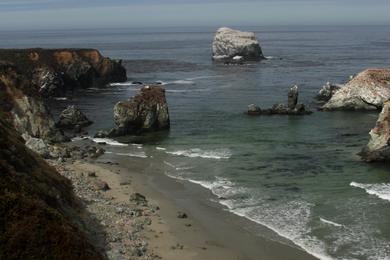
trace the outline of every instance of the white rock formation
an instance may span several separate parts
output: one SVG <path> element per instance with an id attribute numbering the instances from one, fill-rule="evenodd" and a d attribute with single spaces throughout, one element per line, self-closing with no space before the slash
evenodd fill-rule
<path id="1" fill-rule="evenodd" d="M 326 110 L 375 110 L 381 108 L 384 102 L 390 99 L 390 69 L 367 69 L 360 73 L 343 87 L 335 92 L 331 98 L 322 108 Z"/>
<path id="2" fill-rule="evenodd" d="M 224 27 L 221 27 L 217 32 L 214 38 L 212 47 L 213 53 L 213 60 L 216 61 L 226 62 L 249 61 L 258 61 L 265 58 L 263 55 L 259 42 L 256 37 L 255 33 L 251 32 L 244 32 Z"/>

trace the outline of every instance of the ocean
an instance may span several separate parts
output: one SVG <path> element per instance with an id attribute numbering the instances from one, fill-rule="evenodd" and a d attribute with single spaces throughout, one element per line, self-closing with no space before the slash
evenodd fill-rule
<path id="1" fill-rule="evenodd" d="M 78 105 L 94 123 L 88 130 L 91 137 L 98 129 L 108 129 L 113 125 L 112 110 L 115 103 L 136 94 L 140 86 L 130 82 L 161 83 L 166 90 L 171 120 L 171 132 L 145 135 L 115 142 L 111 140 L 106 147 L 107 156 L 128 157 L 128 168 L 132 170 L 138 162 L 149 166 L 146 172 L 157 172 L 173 178 L 192 182 L 212 191 L 226 210 L 269 228 L 311 254 L 322 259 L 390 259 L 390 164 L 366 164 L 356 155 L 369 141 L 368 132 L 375 124 L 379 112 L 326 112 L 316 111 L 315 95 L 326 82 L 345 83 L 349 77 L 368 67 L 385 67 L 390 65 L 390 28 L 385 26 L 327 27 L 249 27 L 237 28 L 256 32 L 267 60 L 242 66 L 226 66 L 213 64 L 211 60 L 211 45 L 215 28 L 149 28 L 40 31 L 0 31 L 0 48 L 25 48 L 30 47 L 59 48 L 82 47 L 99 49 L 103 55 L 122 60 L 127 68 L 129 81 L 99 89 L 86 89 L 67 99 L 56 101 L 55 115 L 69 103 Z M 296 83 L 299 87 L 299 100 L 315 113 L 307 116 L 273 116 L 251 117 L 244 114 L 248 104 L 254 103 L 263 108 L 271 107 L 275 103 L 286 103 L 288 89 Z"/>

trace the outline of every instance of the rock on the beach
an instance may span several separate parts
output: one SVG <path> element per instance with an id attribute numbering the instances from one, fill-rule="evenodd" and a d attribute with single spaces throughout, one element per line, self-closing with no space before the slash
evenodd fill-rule
<path id="1" fill-rule="evenodd" d="M 42 156 L 44 158 L 49 158 L 50 156 L 50 152 L 49 147 L 42 139 L 30 137 L 26 142 L 25 145 L 30 149 Z"/>
<path id="2" fill-rule="evenodd" d="M 228 62 L 254 61 L 258 61 L 265 58 L 263 55 L 261 47 L 256 37 L 255 33 L 251 32 L 246 32 L 230 29 L 231 28 L 221 27 L 217 32 L 214 38 L 213 45 L 212 43 L 213 59 L 215 61 Z"/>
<path id="3" fill-rule="evenodd" d="M 79 110 L 78 108 L 73 105 L 70 105 L 72 106 L 68 106 L 65 110 L 64 109 L 60 115 L 59 120 L 56 125 L 61 128 L 69 128 L 84 127 L 89 125 L 93 122 L 89 120 L 84 113 Z"/>
<path id="4" fill-rule="evenodd" d="M 368 69 L 360 73 L 343 87 L 335 92 L 331 98 L 322 108 L 325 110 L 376 110 L 381 108 L 384 102 L 390 98 L 390 69 Z"/>
<path id="5" fill-rule="evenodd" d="M 185 213 L 180 211 L 177 213 L 177 217 L 183 219 L 189 218 L 187 217 L 189 216 Z"/>
<path id="6" fill-rule="evenodd" d="M 370 140 L 366 147 L 362 151 L 360 154 L 364 160 L 369 162 L 376 161 L 381 161 L 390 160 L 390 99 L 384 103 L 383 108 L 376 123 L 376 126 L 370 132 Z"/>
<path id="7" fill-rule="evenodd" d="M 140 93 L 126 101 L 121 101 L 116 104 L 114 108 L 114 120 L 117 127 L 115 131 L 111 131 L 110 135 L 116 135 L 116 136 L 132 134 L 143 132 L 152 131 L 165 130 L 170 128 L 170 123 L 168 107 L 165 95 L 165 90 L 159 86 L 146 86 L 141 89 Z"/>
<path id="8" fill-rule="evenodd" d="M 133 193 L 132 195 L 131 193 L 129 200 L 136 203 L 137 205 L 142 204 L 142 205 L 147 204 L 147 201 L 145 196 L 139 193 Z"/>
<path id="9" fill-rule="evenodd" d="M 343 87 L 343 85 L 337 84 L 333 84 L 329 82 L 327 82 L 321 89 L 318 93 L 316 97 L 317 100 L 322 102 L 326 102 L 330 100 L 336 91 L 337 91 Z"/>
<path id="10" fill-rule="evenodd" d="M 105 182 L 98 179 L 96 179 L 92 181 L 93 186 L 96 190 L 101 191 L 106 191 L 110 189 L 109 185 Z"/>

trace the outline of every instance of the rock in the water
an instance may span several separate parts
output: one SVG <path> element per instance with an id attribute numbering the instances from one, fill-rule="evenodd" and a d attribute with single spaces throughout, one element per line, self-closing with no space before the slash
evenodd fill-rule
<path id="1" fill-rule="evenodd" d="M 282 104 L 283 103 L 273 105 L 272 108 L 266 109 L 262 109 L 259 107 L 253 104 L 249 105 L 248 108 L 247 114 L 250 115 L 307 115 L 313 113 L 310 111 L 306 110 L 304 104 L 302 104 L 298 103 L 298 86 L 295 85 L 289 90 L 288 95 L 288 105 Z"/>
<path id="2" fill-rule="evenodd" d="M 68 129 L 80 127 L 84 127 L 89 125 L 93 122 L 89 120 L 79 109 L 72 105 L 70 106 L 69 106 L 64 110 L 62 112 L 57 123 L 57 126 L 61 128 L 66 128 Z"/>
<path id="3" fill-rule="evenodd" d="M 298 87 L 299 86 L 295 85 L 289 90 L 288 95 L 288 108 L 290 109 L 294 109 L 296 106 L 298 102 Z"/>
<path id="4" fill-rule="evenodd" d="M 142 132 L 155 131 L 169 129 L 170 125 L 169 113 L 165 95 L 165 90 L 159 86 L 146 86 L 142 88 L 140 93 L 126 101 L 122 101 L 117 103 L 114 108 L 114 120 L 117 127 L 114 131 L 110 131 L 109 136 L 116 136 L 141 133 Z"/>
<path id="5" fill-rule="evenodd" d="M 384 103 L 382 111 L 380 114 L 375 127 L 370 132 L 371 137 L 368 145 L 364 148 L 360 154 L 364 160 L 369 162 L 376 161 L 381 161 L 390 160 L 390 99 Z"/>
<path id="6" fill-rule="evenodd" d="M 343 87 L 334 93 L 330 100 L 322 107 L 325 110 L 376 110 L 381 108 L 384 102 L 390 98 L 390 69 L 368 69 L 360 73 Z"/>
<path id="7" fill-rule="evenodd" d="M 50 156 L 50 152 L 49 147 L 42 139 L 30 137 L 26 142 L 25 145 L 30 149 L 42 156 L 44 158 L 49 158 Z"/>
<path id="8" fill-rule="evenodd" d="M 261 111 L 260 107 L 254 104 L 250 104 L 249 106 L 248 104 L 248 114 L 253 115 L 257 115 L 261 113 Z"/>
<path id="9" fill-rule="evenodd" d="M 343 85 L 335 84 L 333 84 L 329 82 L 327 82 L 321 89 L 316 97 L 318 101 L 325 102 L 329 101 L 332 97 L 336 91 L 337 91 L 343 87 Z"/>
<path id="10" fill-rule="evenodd" d="M 261 47 L 256 37 L 255 33 L 251 32 L 244 32 L 224 27 L 218 30 L 214 38 L 212 47 L 213 53 L 213 60 L 222 62 L 227 63 L 235 63 L 245 61 L 258 61 L 265 58 L 263 55 Z"/>

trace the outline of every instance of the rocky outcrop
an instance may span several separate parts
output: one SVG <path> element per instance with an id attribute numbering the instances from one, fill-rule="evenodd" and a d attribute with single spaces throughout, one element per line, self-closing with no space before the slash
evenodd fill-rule
<path id="1" fill-rule="evenodd" d="M 65 140 L 66 139 L 61 132 L 55 127 L 55 123 L 49 110 L 38 93 L 37 92 L 33 83 L 26 72 L 22 71 L 14 65 L 7 63 L 0 63 L 0 111 L 14 126 L 17 131 L 21 134 L 26 134 L 30 136 L 56 142 Z"/>
<path id="2" fill-rule="evenodd" d="M 298 91 L 298 86 L 295 85 L 289 90 L 288 95 L 287 105 L 283 104 L 275 104 L 271 107 L 273 108 L 266 109 L 262 109 L 258 106 L 254 104 L 250 104 L 248 107 L 247 114 L 250 115 L 254 116 L 261 115 L 307 115 L 313 113 L 310 111 L 306 110 L 305 105 L 303 104 L 299 104 L 298 101 L 299 92 Z"/>
<path id="3" fill-rule="evenodd" d="M 97 50 L 89 49 L 1 49 L 0 53 L 0 111 L 4 112 L 8 120 L 12 122 L 18 132 L 36 138 L 40 138 L 52 142 L 57 142 L 66 140 L 63 134 L 56 126 L 52 117 L 45 103 L 45 99 L 59 95 L 63 95 L 70 90 L 81 88 L 98 87 L 113 81 L 124 81 L 127 79 L 125 70 L 120 62 L 114 61 L 102 56 Z M 66 127 L 74 122 L 65 121 L 67 122 L 61 122 L 60 125 Z M 81 125 L 87 125 L 86 121 L 80 121 Z"/>
<path id="4" fill-rule="evenodd" d="M 328 102 L 336 92 L 344 86 L 339 84 L 333 84 L 329 82 L 327 82 L 321 89 L 318 93 L 316 97 L 317 100 L 321 102 Z"/>
<path id="5" fill-rule="evenodd" d="M 121 61 L 115 61 L 102 56 L 99 51 L 92 49 L 2 49 L 0 52 L 0 60 L 6 62 L 13 64 L 26 74 L 30 75 L 36 89 L 42 96 L 49 97 L 62 95 L 68 91 L 80 88 L 100 87 L 110 82 L 121 82 L 127 80 L 126 72 L 125 68 L 121 65 Z"/>
<path id="6" fill-rule="evenodd" d="M 384 103 L 382 111 L 380 114 L 375 127 L 370 132 L 370 140 L 368 144 L 362 151 L 360 154 L 364 160 L 368 162 L 377 161 L 381 161 L 390 160 L 390 99 Z"/>
<path id="7" fill-rule="evenodd" d="M 170 129 L 170 123 L 168 107 L 165 95 L 165 90 L 159 86 L 145 86 L 140 91 L 140 93 L 126 101 L 121 101 L 116 104 L 114 108 L 114 120 L 116 127 L 112 129 L 108 132 L 104 131 L 99 131 L 94 137 L 113 137 L 136 134 L 147 132 L 165 130 Z"/>
<path id="8" fill-rule="evenodd" d="M 7 122 L 0 117 L 0 229 L 0 259 L 106 259 L 104 254 L 95 248 L 95 243 L 84 228 L 92 226 L 93 221 L 83 222 L 87 216 L 78 200 L 73 193 L 71 184 L 69 180 L 61 176 L 39 156 L 25 147 L 23 140 Z"/>
<path id="9" fill-rule="evenodd" d="M 262 52 L 261 47 L 256 37 L 255 33 L 251 32 L 244 32 L 224 27 L 218 30 L 214 38 L 213 45 L 212 43 L 213 60 L 218 62 L 229 63 L 238 63 L 246 61 L 258 61 L 265 58 Z"/>
<path id="10" fill-rule="evenodd" d="M 64 109 L 60 115 L 59 120 L 56 125 L 61 128 L 68 129 L 73 129 L 80 128 L 91 125 L 93 123 L 86 116 L 86 115 L 73 105 L 70 106 L 68 106 L 65 110 Z"/>
<path id="11" fill-rule="evenodd" d="M 117 134 L 122 135 L 151 131 L 155 131 L 169 129 L 170 125 L 168 107 L 165 95 L 165 90 L 158 86 L 146 86 L 141 89 L 140 93 L 126 101 L 121 101 L 116 104 L 114 108 L 114 120 L 117 127 Z"/>
<path id="12" fill-rule="evenodd" d="M 325 110 L 376 110 L 381 108 L 384 102 L 390 98 L 390 69 L 367 69 L 356 76 L 343 87 L 335 92 L 327 103 L 322 108 Z"/>

